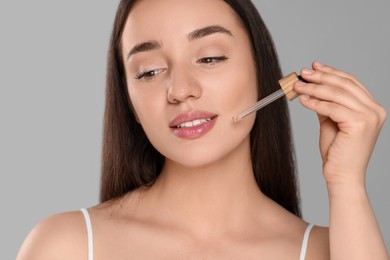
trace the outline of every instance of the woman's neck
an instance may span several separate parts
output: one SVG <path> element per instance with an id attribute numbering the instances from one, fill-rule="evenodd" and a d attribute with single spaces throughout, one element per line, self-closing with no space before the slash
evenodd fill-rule
<path id="1" fill-rule="evenodd" d="M 259 210 L 266 200 L 268 201 L 260 191 L 254 177 L 248 139 L 248 143 L 244 143 L 241 148 L 218 161 L 201 167 L 187 167 L 171 161 L 167 160 L 161 173 L 155 184 L 147 191 L 147 196 L 144 197 L 147 202 L 142 204 L 151 210 L 150 214 L 162 218 L 167 218 L 163 221 L 182 224 L 186 228 L 194 229 L 198 234 L 220 233 L 227 228 L 237 227 L 247 221 L 247 216 L 253 216 L 254 210 Z"/>

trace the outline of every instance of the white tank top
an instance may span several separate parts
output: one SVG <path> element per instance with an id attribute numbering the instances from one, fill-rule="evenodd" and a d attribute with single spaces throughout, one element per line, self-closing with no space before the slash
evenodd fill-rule
<path id="1" fill-rule="evenodd" d="M 86 224 L 87 229 L 88 243 L 88 260 L 92 260 L 94 259 L 93 252 L 93 238 L 92 225 L 89 213 L 88 213 L 87 209 L 83 208 L 81 210 L 84 216 Z M 306 229 L 304 235 L 301 248 L 300 256 L 299 260 L 304 260 L 306 255 L 307 247 L 308 242 L 310 233 L 314 225 L 313 224 L 309 224 Z"/>

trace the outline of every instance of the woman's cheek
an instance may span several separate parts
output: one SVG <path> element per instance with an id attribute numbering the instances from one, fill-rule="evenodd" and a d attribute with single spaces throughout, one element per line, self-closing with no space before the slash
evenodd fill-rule
<path id="1" fill-rule="evenodd" d="M 226 96 L 225 99 L 230 109 L 236 114 L 241 113 L 245 109 L 257 102 L 257 92 L 256 79 L 254 78 L 252 79 L 250 74 L 244 74 L 232 73 L 224 78 L 224 91 L 221 93 Z"/>
<path id="2" fill-rule="evenodd" d="M 149 120 L 153 120 L 154 115 L 156 112 L 161 110 L 162 109 L 158 108 L 159 104 L 158 100 L 156 100 L 156 93 L 151 91 L 147 91 L 147 89 L 145 89 L 141 90 L 134 86 L 134 89 L 130 90 L 129 91 L 129 95 L 134 111 L 135 112 L 140 123 L 143 125 Z"/>

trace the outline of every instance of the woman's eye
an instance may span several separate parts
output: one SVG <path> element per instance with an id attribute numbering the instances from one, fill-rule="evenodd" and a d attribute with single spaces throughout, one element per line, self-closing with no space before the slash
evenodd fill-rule
<path id="1" fill-rule="evenodd" d="M 211 65 L 217 64 L 216 63 L 224 61 L 228 59 L 226 56 L 219 56 L 215 57 L 205 57 L 198 60 L 197 63 L 201 63 Z"/>
<path id="2" fill-rule="evenodd" d="M 136 74 L 135 79 L 142 80 L 150 80 L 152 79 L 157 75 L 166 70 L 167 69 L 160 68 L 162 69 L 155 69 L 147 71 L 141 71 Z"/>

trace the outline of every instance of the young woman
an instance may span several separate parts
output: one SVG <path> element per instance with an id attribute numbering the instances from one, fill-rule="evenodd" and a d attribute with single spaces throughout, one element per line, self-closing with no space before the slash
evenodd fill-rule
<path id="1" fill-rule="evenodd" d="M 330 228 L 313 227 L 301 219 L 295 173 L 293 150 L 290 139 L 289 120 L 286 101 L 280 100 L 235 124 L 231 118 L 264 96 L 280 88 L 277 82 L 282 77 L 270 35 L 256 10 L 249 0 L 151 0 L 123 1 L 119 5 L 110 45 L 108 65 L 101 198 L 102 203 L 87 210 L 64 213 L 46 219 L 33 230 L 20 250 L 19 259 L 246 259 L 389 259 L 365 190 L 365 172 L 375 142 L 387 114 L 359 81 L 350 75 L 317 62 L 313 63 L 312 69 L 302 69 L 301 74 L 307 83 L 297 82 L 294 87 L 301 96 L 301 104 L 318 114 L 321 127 L 320 149 L 323 160 L 323 173 L 329 193 L 330 217 Z"/>

